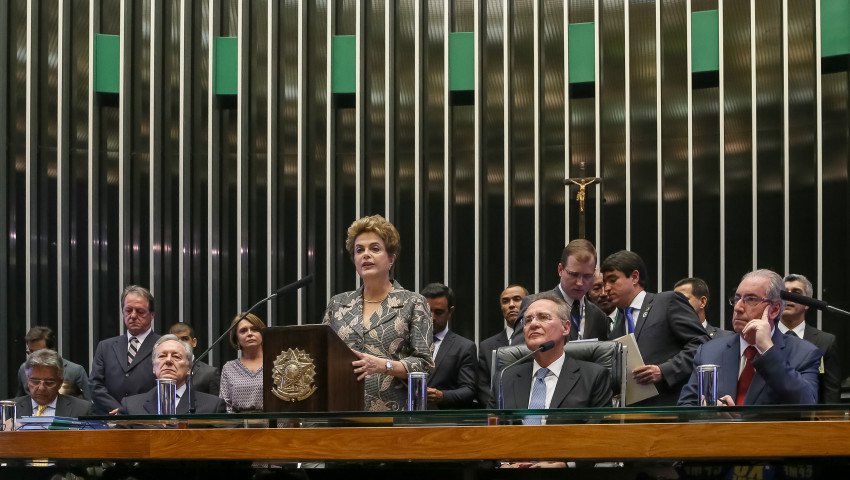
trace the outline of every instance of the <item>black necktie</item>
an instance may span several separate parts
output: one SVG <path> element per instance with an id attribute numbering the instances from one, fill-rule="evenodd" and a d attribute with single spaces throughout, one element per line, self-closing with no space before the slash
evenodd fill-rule
<path id="1" fill-rule="evenodd" d="M 787 336 L 791 336 L 799 338 L 799 336 L 792 330 L 788 330 L 786 333 Z"/>
<path id="2" fill-rule="evenodd" d="M 571 339 L 575 339 L 579 337 L 581 320 L 581 307 L 580 300 L 575 300 L 573 303 L 570 315 L 574 333 L 570 335 Z"/>

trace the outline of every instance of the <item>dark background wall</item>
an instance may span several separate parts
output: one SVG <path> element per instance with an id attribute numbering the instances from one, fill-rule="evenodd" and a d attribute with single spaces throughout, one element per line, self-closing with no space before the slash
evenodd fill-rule
<path id="1" fill-rule="evenodd" d="M 605 255 L 625 247 L 639 252 L 649 265 L 652 290 L 670 289 L 681 276 L 700 275 L 711 285 L 710 322 L 727 325 L 731 312 L 724 302 L 742 274 L 758 266 L 808 275 L 822 299 L 848 308 L 848 73 L 847 56 L 821 60 L 818 49 L 819 3 L 800 0 L 782 2 L 644 1 L 420 0 L 253 0 L 60 0 L 56 2 L 0 1 L 0 319 L 0 398 L 13 394 L 14 371 L 24 358 L 23 336 L 31 325 L 48 325 L 59 332 L 61 354 L 88 367 L 96 342 L 121 331 L 118 296 L 125 284 L 150 286 L 157 298 L 156 330 L 178 321 L 193 323 L 205 348 L 229 323 L 234 314 L 281 285 L 313 272 L 316 279 L 311 286 L 260 311 L 270 325 L 318 322 L 330 295 L 357 287 L 356 276 L 343 247 L 345 228 L 357 216 L 381 212 L 399 227 L 403 244 L 397 279 L 410 290 L 443 280 L 458 292 L 454 330 L 478 340 L 501 329 L 497 297 L 506 284 L 518 282 L 533 290 L 552 289 L 560 249 L 579 230 L 575 190 L 563 187 L 565 176 L 600 176 L 603 184 L 588 191 L 587 233 Z M 720 71 L 692 76 L 688 69 L 690 9 L 720 9 Z M 446 34 L 467 31 L 476 32 L 476 92 L 460 95 L 448 91 L 446 80 Z M 596 22 L 596 82 L 570 86 L 565 24 Z M 122 36 L 120 94 L 94 92 L 91 48 L 95 32 Z M 330 93 L 328 62 L 331 35 L 358 35 L 357 93 L 344 95 Z M 210 45 L 219 36 L 239 36 L 239 95 L 215 95 Z M 808 320 L 850 343 L 842 319 L 811 313 Z M 226 346 L 212 352 L 217 366 L 236 354 Z"/>

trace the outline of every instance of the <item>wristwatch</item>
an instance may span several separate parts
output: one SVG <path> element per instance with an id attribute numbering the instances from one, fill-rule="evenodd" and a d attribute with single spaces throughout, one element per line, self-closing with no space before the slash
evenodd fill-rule
<path id="1" fill-rule="evenodd" d="M 387 360 L 386 365 L 385 363 L 387 373 L 391 372 L 393 369 L 393 361 L 391 360 Z"/>

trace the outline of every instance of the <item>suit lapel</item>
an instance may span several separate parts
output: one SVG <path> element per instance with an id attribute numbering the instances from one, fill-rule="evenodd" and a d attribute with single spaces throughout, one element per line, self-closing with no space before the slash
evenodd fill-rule
<path id="1" fill-rule="evenodd" d="M 645 297 L 638 316 L 632 318 L 635 323 L 635 339 L 638 339 L 644 326 L 653 302 L 656 295 L 651 293 L 647 293 Z"/>
<path id="2" fill-rule="evenodd" d="M 21 400 L 17 403 L 18 416 L 30 416 L 33 414 L 32 405 L 32 401 L 30 396 L 26 396 Z"/>
<path id="3" fill-rule="evenodd" d="M 533 363 L 528 363 L 517 368 L 516 376 L 514 380 L 514 384 L 512 388 L 515 408 L 519 408 L 523 409 L 528 407 L 529 397 L 530 397 Z"/>
<path id="4" fill-rule="evenodd" d="M 113 343 L 113 351 L 117 359 L 117 364 L 120 365 L 125 373 L 132 367 L 128 363 L 128 341 L 126 333 L 119 337 L 118 341 Z M 138 352 L 137 357 L 138 359 Z"/>
<path id="5" fill-rule="evenodd" d="M 435 360 L 435 368 L 438 368 L 441 364 L 444 358 L 451 349 L 454 341 L 454 335 L 452 331 L 448 331 L 442 341 Z"/>
<path id="6" fill-rule="evenodd" d="M 55 413 L 56 416 L 62 416 L 67 417 L 71 416 L 70 413 L 70 400 L 65 396 L 60 394 L 57 398 L 56 408 Z"/>
<path id="7" fill-rule="evenodd" d="M 722 396 L 719 392 L 731 392 L 729 396 L 735 396 L 737 392 L 738 375 L 740 366 L 740 354 L 739 339 L 738 335 L 733 335 L 727 343 L 722 355 L 718 373 L 718 396 Z"/>
<path id="8" fill-rule="evenodd" d="M 147 393 L 143 407 L 147 413 L 157 415 L 156 394 L 156 387 Z"/>
<path id="9" fill-rule="evenodd" d="M 763 377 L 756 371 L 751 384 L 746 395 L 746 405 L 754 405 L 758 404 L 760 398 L 766 386 L 766 383 Z M 778 348 L 782 351 L 782 358 L 785 359 L 784 350 L 786 346 L 784 334 L 776 327 L 772 339 L 774 346 L 771 348 Z"/>
<path id="10" fill-rule="evenodd" d="M 565 360 L 562 367 L 550 405 L 550 408 L 560 408 L 565 401 L 569 393 L 576 385 L 580 377 L 580 369 L 577 362 L 566 355 Z"/>
<path id="11" fill-rule="evenodd" d="M 176 414 L 188 414 L 189 410 L 188 387 L 182 395 L 179 400 L 176 409 Z M 197 391 L 191 393 L 195 398 L 196 408 L 198 404 Z"/>

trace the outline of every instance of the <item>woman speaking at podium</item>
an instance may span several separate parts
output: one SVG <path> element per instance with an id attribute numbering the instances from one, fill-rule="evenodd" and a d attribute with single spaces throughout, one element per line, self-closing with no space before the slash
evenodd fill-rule
<path id="1" fill-rule="evenodd" d="M 407 404 L 407 372 L 431 372 L 434 364 L 431 355 L 433 340 L 432 323 L 426 301 L 421 295 L 404 289 L 393 278 L 394 266 L 400 252 L 400 239 L 396 227 L 379 214 L 362 218 L 353 222 L 347 231 L 346 246 L 363 285 L 356 290 L 339 294 L 330 300 L 322 322 L 334 329 L 359 358 L 353 362 L 353 372 L 360 379 L 365 379 L 365 409 L 369 411 L 403 410 Z"/>

